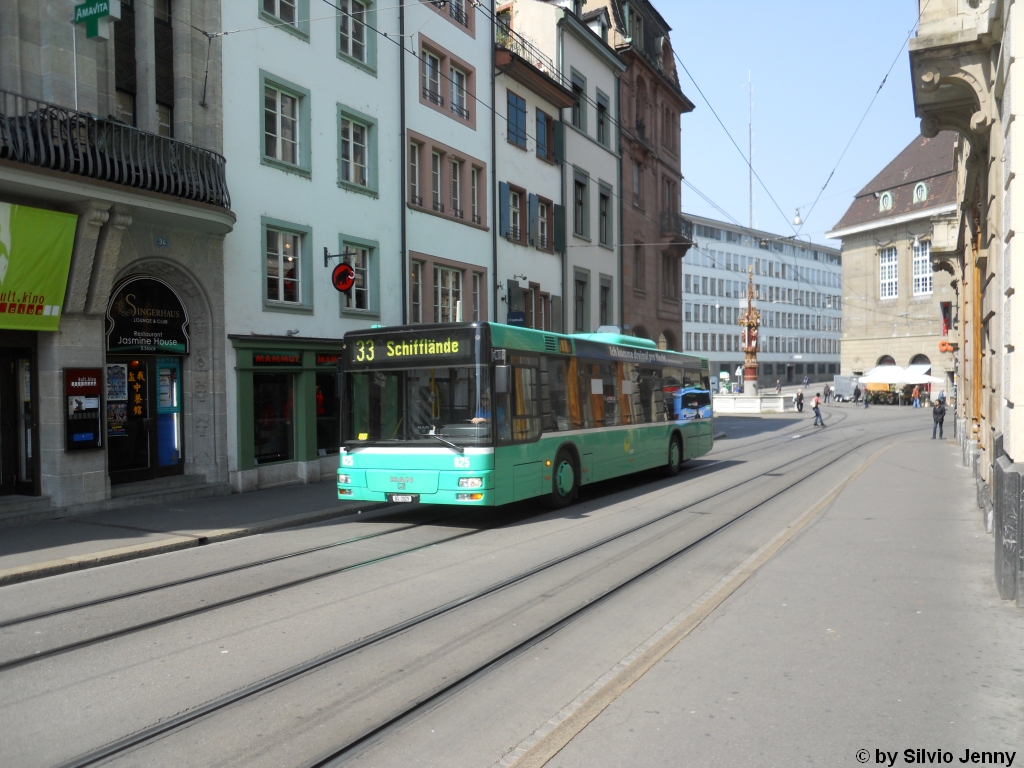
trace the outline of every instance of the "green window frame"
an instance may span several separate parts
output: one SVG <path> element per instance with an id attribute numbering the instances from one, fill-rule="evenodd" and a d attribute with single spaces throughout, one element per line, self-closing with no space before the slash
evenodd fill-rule
<path id="1" fill-rule="evenodd" d="M 260 131 L 260 145 L 261 163 L 289 173 L 293 173 L 308 178 L 312 177 L 311 140 L 311 96 L 309 90 L 287 80 L 276 76 L 261 69 L 259 73 L 259 96 L 264 129 Z M 266 134 L 265 96 L 267 87 L 294 97 L 298 103 L 298 119 L 299 123 L 298 134 L 298 162 L 294 164 L 266 154 L 265 138 Z"/>
<path id="2" fill-rule="evenodd" d="M 337 5 L 338 13 L 338 20 L 335 30 L 336 51 L 338 58 L 376 77 L 377 73 L 377 32 L 377 3 L 372 0 L 341 0 Z M 363 36 L 364 58 L 360 59 L 350 53 L 352 49 L 352 41 L 353 23 L 358 19 L 351 18 L 353 2 L 363 6 Z M 348 44 L 344 44 L 342 35 L 346 13 L 350 14 L 347 28 L 349 33 Z"/>
<path id="3" fill-rule="evenodd" d="M 297 37 L 305 42 L 309 42 L 310 31 L 309 24 L 309 0 L 257 0 L 259 18 L 273 26 Z M 282 3 L 293 6 L 296 17 L 294 22 L 286 21 L 279 15 Z"/>
<path id="4" fill-rule="evenodd" d="M 379 257 L 380 250 L 378 241 L 339 233 L 339 253 L 343 254 L 348 250 L 366 250 L 368 262 L 365 268 L 366 294 L 366 309 L 346 306 L 347 298 L 345 294 L 339 294 L 340 310 L 340 317 L 380 317 L 380 276 Z M 357 282 L 362 270 L 357 269 Z M 356 291 L 358 287 L 354 286 L 352 291 Z"/>
<path id="5" fill-rule="evenodd" d="M 573 234 L 575 238 L 589 241 L 591 237 L 590 227 L 591 209 L 590 199 L 591 195 L 591 186 L 589 174 L 575 167 L 572 178 L 572 202 Z M 582 200 L 578 200 L 577 193 L 578 187 L 582 187 Z"/>
<path id="6" fill-rule="evenodd" d="M 308 226 L 264 216 L 261 219 L 261 274 L 263 309 L 265 311 L 299 314 L 313 314 L 313 289 L 312 228 Z M 267 229 L 298 235 L 300 239 L 299 258 L 299 287 L 300 301 L 296 303 L 270 300 L 268 292 L 267 252 Z"/>
<path id="7" fill-rule="evenodd" d="M 375 197 L 379 197 L 378 151 L 378 123 L 377 119 L 338 103 L 337 108 L 338 165 L 337 174 L 338 186 L 350 191 Z M 367 185 L 363 185 L 345 180 L 343 176 L 344 163 L 343 132 L 344 121 L 361 125 L 366 129 L 366 171 Z"/>
<path id="8" fill-rule="evenodd" d="M 614 224 L 615 220 L 614 197 L 612 186 L 600 180 L 598 184 L 599 194 L 598 201 L 599 205 L 598 218 L 598 235 L 599 245 L 610 250 L 614 250 L 615 236 Z"/>
<path id="9" fill-rule="evenodd" d="M 587 81 L 586 77 L 573 68 L 570 68 L 570 81 L 572 89 L 576 98 L 574 104 L 571 109 L 571 114 L 570 125 L 587 135 Z"/>
<path id="10" fill-rule="evenodd" d="M 596 89 L 596 100 L 597 106 L 595 110 L 596 134 L 596 141 L 603 146 L 607 147 L 611 147 L 611 121 L 610 98 L 599 89 Z"/>

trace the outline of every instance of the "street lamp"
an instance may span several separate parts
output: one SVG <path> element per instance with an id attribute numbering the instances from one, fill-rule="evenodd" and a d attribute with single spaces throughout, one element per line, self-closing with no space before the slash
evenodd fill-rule
<path id="1" fill-rule="evenodd" d="M 792 224 L 797 227 L 802 226 L 803 222 L 800 216 L 800 211 L 799 206 L 796 210 L 794 218 Z"/>

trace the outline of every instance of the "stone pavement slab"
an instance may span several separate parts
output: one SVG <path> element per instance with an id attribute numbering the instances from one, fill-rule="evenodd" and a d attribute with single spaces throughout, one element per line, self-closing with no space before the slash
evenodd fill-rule
<path id="1" fill-rule="evenodd" d="M 376 503 L 338 502 L 334 481 L 285 486 L 248 493 L 197 499 L 185 502 L 153 504 L 0 529 L 0 585 L 105 564 L 318 521 L 379 507 Z"/>
<path id="2" fill-rule="evenodd" d="M 913 764 L 919 748 L 947 753 L 955 764 L 971 752 L 1004 753 L 1003 765 L 1024 741 L 1024 613 L 997 597 L 992 574 L 992 540 L 980 525 L 969 471 L 959 465 L 957 452 L 942 441 L 921 438 L 895 444 L 847 487 L 826 510 L 764 565 L 695 630 L 611 704 L 547 763 L 552 768 L 619 766 L 738 765 L 773 766 L 891 764 Z"/>

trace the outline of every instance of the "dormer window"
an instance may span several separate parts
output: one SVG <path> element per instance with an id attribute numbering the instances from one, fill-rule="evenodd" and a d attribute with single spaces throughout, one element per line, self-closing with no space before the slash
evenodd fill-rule
<path id="1" fill-rule="evenodd" d="M 886 212 L 892 210 L 893 206 L 893 195 L 891 191 L 881 192 L 879 199 L 879 211 Z"/>
<path id="2" fill-rule="evenodd" d="M 913 194 L 913 200 L 914 204 L 926 202 L 929 192 L 929 188 L 927 184 L 922 181 L 915 186 Z"/>

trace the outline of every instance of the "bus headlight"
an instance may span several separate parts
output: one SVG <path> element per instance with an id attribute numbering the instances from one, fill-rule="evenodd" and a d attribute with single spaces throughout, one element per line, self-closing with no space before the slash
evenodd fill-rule
<path id="1" fill-rule="evenodd" d="M 480 500 L 484 497 L 482 493 L 460 493 L 455 496 L 458 501 L 473 501 Z"/>
<path id="2" fill-rule="evenodd" d="M 479 477 L 466 477 L 458 479 L 458 488 L 481 488 L 483 484 L 483 479 Z"/>
<path id="3" fill-rule="evenodd" d="M 339 474 L 337 477 L 337 482 L 340 484 L 351 484 L 351 479 L 350 475 L 344 474 Z"/>

